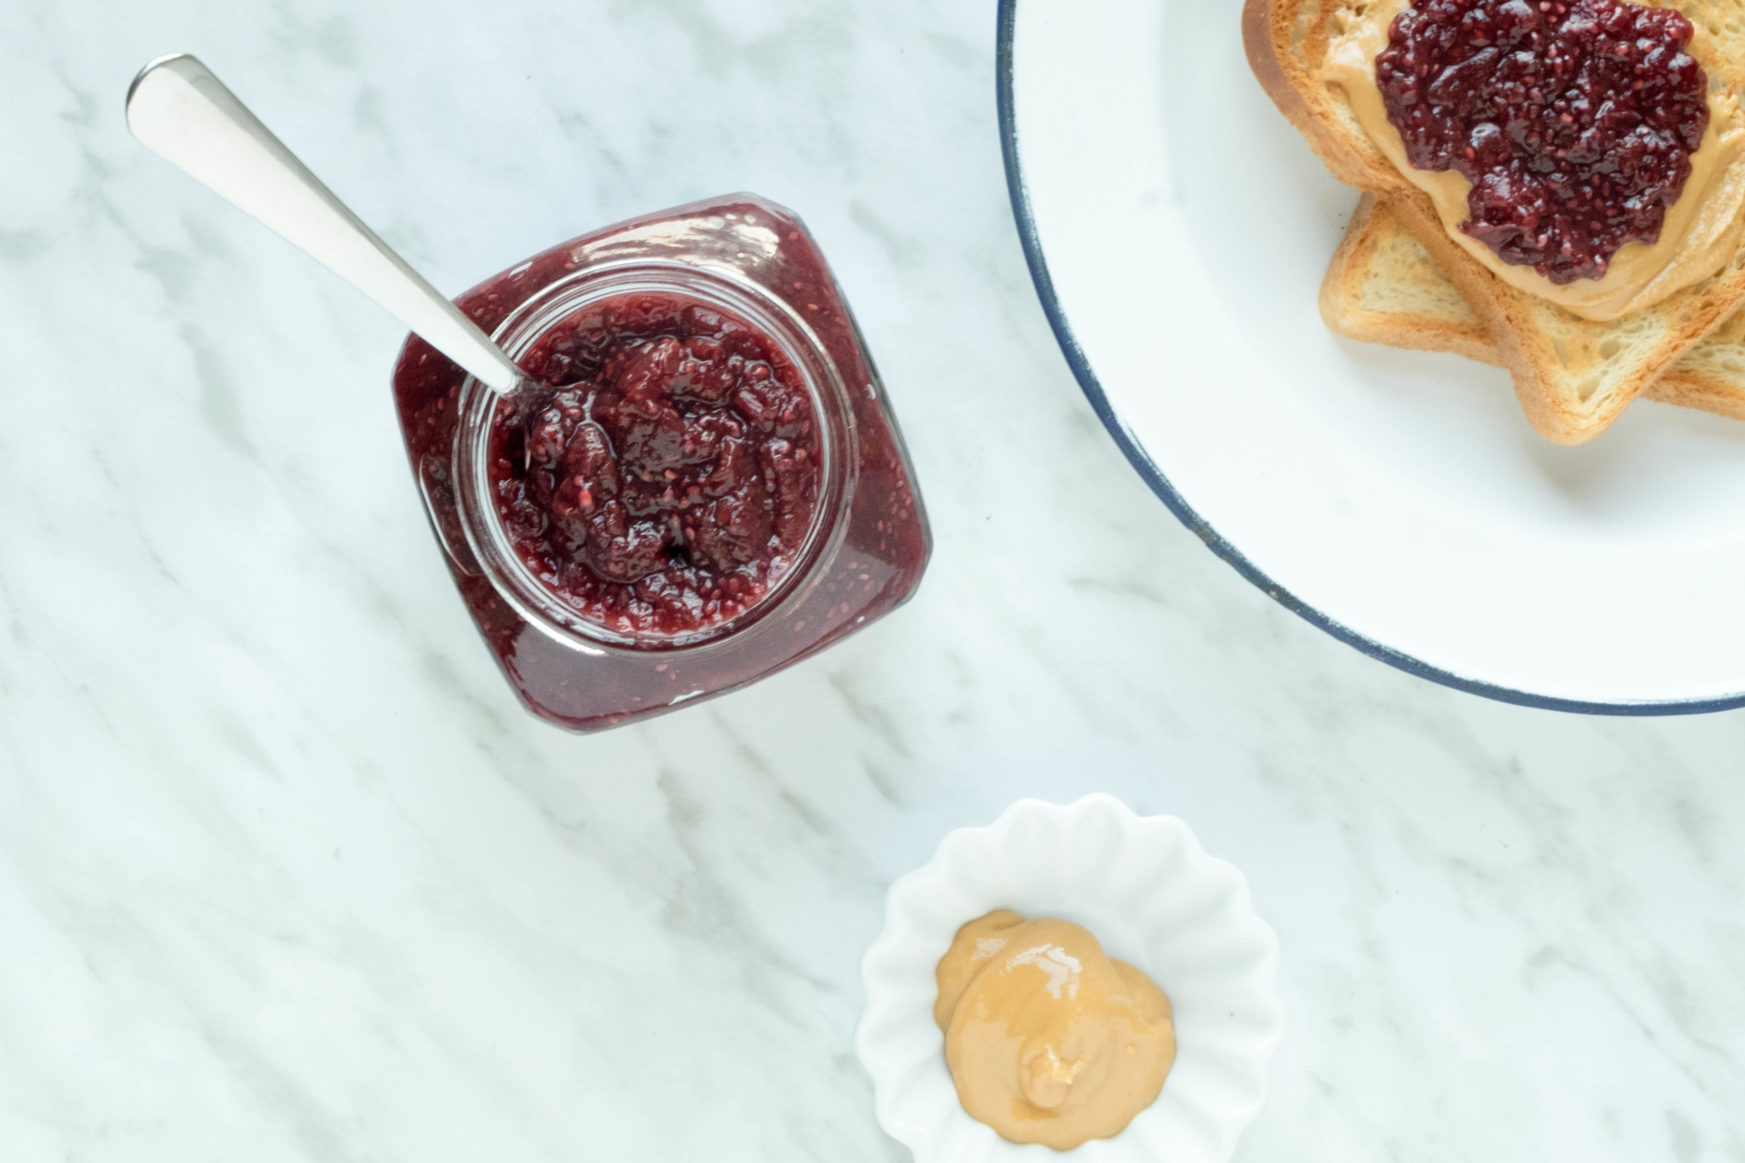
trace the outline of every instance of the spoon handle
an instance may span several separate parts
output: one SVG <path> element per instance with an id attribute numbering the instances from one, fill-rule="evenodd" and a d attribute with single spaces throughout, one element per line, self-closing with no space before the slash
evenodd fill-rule
<path id="1" fill-rule="evenodd" d="M 501 394 L 513 390 L 523 375 L 483 332 L 409 266 L 335 196 L 199 60 L 185 53 L 151 60 L 134 79 L 125 103 L 129 129 L 141 142 L 333 270 L 480 381 Z"/>

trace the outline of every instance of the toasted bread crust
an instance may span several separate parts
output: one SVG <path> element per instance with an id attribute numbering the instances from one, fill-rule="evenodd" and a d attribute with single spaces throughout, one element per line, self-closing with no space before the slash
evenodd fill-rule
<path id="1" fill-rule="evenodd" d="M 1483 325 L 1462 298 L 1448 293 L 1453 286 L 1432 261 L 1413 263 L 1403 258 L 1414 246 L 1426 260 L 1430 258 L 1391 206 L 1368 195 L 1362 196 L 1324 278 L 1320 299 L 1323 316 L 1332 330 L 1349 338 L 1399 348 L 1452 353 L 1499 367 L 1502 360 Z M 1647 399 L 1745 420 L 1745 314 L 1744 310 L 1709 333 L 1682 358 L 1643 391 Z"/>
<path id="2" fill-rule="evenodd" d="M 1404 229 L 1389 207 L 1366 193 L 1360 200 L 1323 281 L 1319 297 L 1320 310 L 1330 329 L 1349 338 L 1404 349 L 1452 353 L 1497 367 L 1503 362 L 1488 332 L 1462 300 L 1457 303 L 1465 309 L 1460 315 L 1422 311 L 1414 313 L 1398 308 L 1381 312 L 1366 306 L 1362 286 L 1371 279 L 1404 279 L 1403 275 L 1376 274 L 1380 259 L 1376 252 L 1389 233 Z"/>
<path id="3" fill-rule="evenodd" d="M 1510 371 L 1522 409 L 1536 429 L 1557 443 L 1584 443 L 1609 426 L 1627 405 L 1745 300 L 1745 254 L 1735 254 L 1722 270 L 1638 314 L 1608 324 L 1587 320 L 1501 281 L 1449 237 L 1427 195 L 1407 180 L 1342 110 L 1343 96 L 1316 77 L 1330 40 L 1330 21 L 1348 0 L 1246 0 L 1243 15 L 1244 44 L 1252 71 L 1279 109 L 1299 130 L 1337 178 L 1386 200 L 1460 291 L 1490 336 L 1501 364 Z M 1729 66 L 1716 72 L 1730 81 L 1739 71 Z"/>
<path id="4" fill-rule="evenodd" d="M 1331 101 L 1290 49 L 1299 15 L 1308 9 L 1319 10 L 1324 0 L 1246 0 L 1242 18 L 1244 46 L 1251 69 L 1273 102 L 1303 136 L 1335 177 L 1349 185 L 1376 192 L 1414 190 L 1379 150 L 1364 138 L 1355 139 L 1329 130 Z M 1310 19 L 1304 28 L 1304 50 L 1308 60 L 1319 63 L 1330 41 L 1324 19 Z"/>
<path id="5" fill-rule="evenodd" d="M 1649 387 L 1644 396 L 1650 400 L 1708 412 L 1736 420 L 1745 420 L 1745 396 L 1724 386 L 1702 377 L 1692 377 L 1678 372 L 1675 368 Z"/>

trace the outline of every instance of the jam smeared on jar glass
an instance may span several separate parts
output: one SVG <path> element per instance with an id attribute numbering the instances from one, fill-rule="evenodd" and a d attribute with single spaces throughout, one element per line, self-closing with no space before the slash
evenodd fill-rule
<path id="1" fill-rule="evenodd" d="M 1375 70 L 1389 120 L 1401 132 L 1410 164 L 1425 171 L 1457 171 L 1472 183 L 1463 231 L 1486 244 L 1505 262 L 1532 267 L 1556 284 L 1604 277 L 1615 253 L 1629 241 L 1654 242 L 1687 180 L 1708 123 L 1707 78 L 1687 51 L 1694 28 L 1680 12 L 1611 0 L 1417 0 L 1395 19 Z"/>
<path id="2" fill-rule="evenodd" d="M 501 404 L 491 436 L 491 481 L 504 524 L 518 554 L 541 583 L 588 620 L 617 632 L 679 635 L 706 629 L 751 608 L 791 569 L 804 543 L 818 502 L 821 459 L 817 419 L 802 375 L 769 337 L 742 319 L 701 303 L 666 294 L 638 293 L 609 298 L 580 310 L 546 333 L 519 362 L 549 392 L 524 406 L 519 421 Z"/>

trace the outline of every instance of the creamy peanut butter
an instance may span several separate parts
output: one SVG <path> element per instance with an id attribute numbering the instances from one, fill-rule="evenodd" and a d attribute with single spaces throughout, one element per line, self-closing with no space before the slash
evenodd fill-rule
<path id="1" fill-rule="evenodd" d="M 1610 321 L 1654 305 L 1681 289 L 1716 273 L 1735 254 L 1745 227 L 1745 117 L 1732 93 L 1711 86 L 1709 124 L 1698 150 L 1692 156 L 1692 172 L 1677 200 L 1669 207 L 1659 239 L 1654 243 L 1628 242 L 1615 253 L 1603 278 L 1557 285 L 1530 267 L 1506 263 L 1490 248 L 1458 228 L 1468 217 L 1469 182 L 1461 173 L 1419 170 L 1408 162 L 1403 139 L 1391 123 L 1376 78 L 1375 59 L 1387 46 L 1390 25 L 1409 0 L 1370 0 L 1331 43 L 1321 69 L 1321 80 L 1342 89 L 1363 132 L 1408 180 L 1429 195 L 1450 237 L 1505 282 L 1591 320 Z"/>
<path id="2" fill-rule="evenodd" d="M 962 1105 L 968 1113 L 1010 1141 L 1068 1150 L 1089 1140 L 1114 1136 L 1156 1099 L 1173 1064 L 1176 1048 L 1170 1003 L 1164 993 L 1138 968 L 1109 958 L 1093 935 L 1079 925 L 1056 919 L 1027 920 L 1011 910 L 999 910 L 963 925 L 936 970 L 938 993 L 934 1016 L 945 1035 L 946 1058 Z"/>

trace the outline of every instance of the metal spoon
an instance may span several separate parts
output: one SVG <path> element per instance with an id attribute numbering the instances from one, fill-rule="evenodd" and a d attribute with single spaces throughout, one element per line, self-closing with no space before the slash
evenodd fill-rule
<path id="1" fill-rule="evenodd" d="M 138 140 L 327 266 L 488 387 L 507 396 L 528 381 L 521 371 L 481 330 L 398 256 L 324 185 L 202 63 L 189 54 L 173 54 L 150 61 L 135 78 L 126 96 L 126 122 Z"/>

